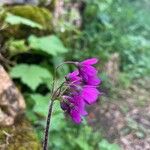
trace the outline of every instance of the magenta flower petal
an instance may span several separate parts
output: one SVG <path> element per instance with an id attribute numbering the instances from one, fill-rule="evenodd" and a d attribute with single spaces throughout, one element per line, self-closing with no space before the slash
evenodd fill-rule
<path id="1" fill-rule="evenodd" d="M 80 114 L 84 116 L 85 115 L 87 115 L 87 113 L 85 109 L 85 103 L 83 99 L 80 95 L 75 95 L 73 98 L 74 102 L 76 105 L 76 107 L 77 105 L 79 109 L 78 109 Z"/>
<path id="2" fill-rule="evenodd" d="M 91 104 L 95 102 L 96 102 L 97 99 L 100 93 L 99 92 L 95 87 L 87 85 L 88 86 L 84 86 L 84 88 L 83 88 L 81 93 L 82 97 L 85 101 L 86 102 L 89 104 Z"/>
<path id="3" fill-rule="evenodd" d="M 80 65 L 78 65 L 79 71 L 79 76 L 81 76 L 84 83 L 86 84 L 90 83 L 90 85 L 94 85 L 98 85 L 100 81 L 96 78 L 98 77 L 96 77 L 98 72 L 96 68 L 92 66 L 93 64 L 97 63 L 98 59 L 94 58 L 90 59 L 88 59 L 78 64 Z M 93 79 L 92 80 L 92 81 L 89 80 Z M 92 83 L 93 80 L 93 84 Z"/>
<path id="4" fill-rule="evenodd" d="M 87 113 L 85 109 L 85 103 L 82 97 L 78 95 L 75 95 L 71 97 L 67 96 L 63 96 L 64 99 L 65 97 L 66 101 L 61 102 L 61 108 L 69 114 L 72 119 L 75 123 L 80 123 L 82 119 L 82 115 L 83 116 L 87 115 Z"/>
<path id="5" fill-rule="evenodd" d="M 86 65 L 88 66 L 84 65 L 86 66 L 81 66 L 80 71 L 79 69 L 79 73 L 83 73 L 89 75 L 89 76 L 93 76 L 97 74 L 98 71 L 97 71 L 95 67 L 91 66 Z"/>
<path id="6" fill-rule="evenodd" d="M 86 116 L 88 114 L 86 110 L 85 109 L 85 103 L 82 99 L 82 101 L 80 105 L 80 113 L 82 116 Z"/>
<path id="7" fill-rule="evenodd" d="M 69 78 L 74 77 L 79 75 L 79 71 L 77 70 L 73 71 L 73 72 L 68 74 L 68 76 L 71 77 Z"/>
<path id="8" fill-rule="evenodd" d="M 66 77 L 67 81 L 68 79 L 70 83 L 75 84 L 80 84 L 82 79 L 82 78 L 78 76 L 79 72 L 78 70 L 77 70 L 73 72 L 68 74 Z"/>
<path id="9" fill-rule="evenodd" d="M 81 62 L 82 65 L 92 65 L 97 63 L 98 61 L 98 59 L 96 58 L 90 58 L 92 59 L 88 59 L 86 60 Z"/>
<path id="10" fill-rule="evenodd" d="M 81 122 L 81 117 L 78 111 L 79 110 L 73 109 L 70 111 L 70 115 L 73 121 L 78 124 Z"/>
<path id="11" fill-rule="evenodd" d="M 91 85 L 95 86 L 100 84 L 101 82 L 100 77 L 99 79 L 96 75 L 95 77 L 91 76 L 92 77 L 89 77 L 86 83 L 88 84 L 86 85 Z"/>
<path id="12" fill-rule="evenodd" d="M 92 78 L 90 77 L 96 76 L 97 72 L 96 68 L 95 68 L 92 66 L 81 66 L 83 67 L 79 68 L 79 73 L 82 78 L 82 79 L 86 84 L 89 80 L 90 79 Z"/>

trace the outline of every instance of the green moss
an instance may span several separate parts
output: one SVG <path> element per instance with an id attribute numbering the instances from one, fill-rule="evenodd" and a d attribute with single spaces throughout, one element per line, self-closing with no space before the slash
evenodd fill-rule
<path id="1" fill-rule="evenodd" d="M 49 31 L 52 27 L 52 26 L 51 22 L 52 18 L 51 12 L 50 12 L 45 8 L 41 8 L 36 6 L 26 5 L 22 5 L 24 6 L 19 6 L 9 7 L 8 6 L 7 11 L 11 13 L 19 16 L 24 17 L 31 20 L 36 22 L 42 25 L 45 29 L 49 29 Z"/>
<path id="2" fill-rule="evenodd" d="M 4 38 L 8 39 L 9 37 L 13 37 L 18 39 L 19 38 L 25 38 L 29 36 L 31 34 L 42 35 L 46 33 L 47 34 L 51 33 L 52 29 L 52 15 L 50 11 L 48 9 L 35 6 L 27 5 L 21 5 L 17 6 L 5 6 L 3 9 L 3 11 L 0 11 L 0 27 L 4 25 L 2 24 L 5 24 L 5 20 L 6 16 L 7 13 L 11 13 L 17 16 L 23 17 L 39 24 L 43 27 L 43 30 L 40 30 L 36 28 L 32 28 L 28 26 L 20 25 L 11 25 L 6 28 L 2 30 L 1 29 L 1 34 L 3 37 Z"/>
<path id="3" fill-rule="evenodd" d="M 16 124 L 12 127 L 0 127 L 0 145 L 4 145 L 6 146 L 6 150 L 40 150 L 42 149 L 41 146 L 40 142 L 39 142 L 36 134 L 32 128 L 32 127 L 28 121 L 24 119 L 21 120 L 21 121 Z M 8 138 L 9 134 L 11 136 Z M 8 135 L 6 135 L 7 133 Z"/>

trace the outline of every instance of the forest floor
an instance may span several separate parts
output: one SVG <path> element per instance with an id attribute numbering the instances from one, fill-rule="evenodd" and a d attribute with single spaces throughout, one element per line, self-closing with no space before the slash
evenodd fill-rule
<path id="1" fill-rule="evenodd" d="M 142 79 L 134 80 L 133 84 L 126 89 L 123 89 L 115 87 L 116 88 L 116 92 L 113 97 L 103 97 L 100 103 L 102 103 L 99 105 L 95 104 L 91 109 L 90 107 L 89 123 L 94 129 L 96 131 L 100 130 L 103 134 L 110 142 L 114 142 L 119 144 L 123 150 L 150 150 L 150 78 L 146 78 Z"/>

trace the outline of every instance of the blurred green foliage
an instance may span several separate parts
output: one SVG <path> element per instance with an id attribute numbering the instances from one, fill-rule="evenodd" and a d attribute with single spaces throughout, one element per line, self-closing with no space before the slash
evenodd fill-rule
<path id="1" fill-rule="evenodd" d="M 14 25 L 23 24 L 31 27 L 36 28 L 42 29 L 42 26 L 39 24 L 28 19 L 18 16 L 8 13 L 6 18 L 5 21 L 6 22 L 12 25 Z"/>
<path id="2" fill-rule="evenodd" d="M 149 52 L 150 46 L 150 20 L 148 16 L 149 12 L 148 6 L 150 5 L 148 1 L 136 1 L 109 0 L 101 1 L 97 0 L 93 1 L 92 0 L 88 0 L 84 11 L 83 22 L 83 29 L 81 34 L 77 35 L 76 40 L 69 38 L 68 44 L 69 46 L 71 42 L 71 48 L 75 49 L 79 49 L 83 52 L 79 54 L 78 50 L 74 52 L 75 56 L 77 59 L 95 56 L 99 56 L 102 62 L 106 62 L 109 58 L 110 54 L 117 52 L 120 54 L 121 59 L 120 70 L 124 72 L 129 73 L 131 78 L 139 77 L 148 74 L 150 70 L 149 60 L 150 56 L 150 50 Z"/>
<path id="3" fill-rule="evenodd" d="M 49 10 L 47 9 L 35 6 L 25 5 L 20 6 L 9 7 L 5 10 L 7 11 L 15 15 L 15 16 L 19 16 L 19 18 L 22 17 L 20 18 L 25 18 L 29 20 L 33 20 L 32 21 L 37 23 L 41 25 L 44 29 L 50 30 L 52 26 L 50 25 L 52 25 L 51 22 L 52 16 Z M 16 20 L 13 21 L 16 22 Z"/>
<path id="4" fill-rule="evenodd" d="M 23 64 L 19 64 L 12 68 L 12 69 L 10 73 L 10 75 L 14 78 L 20 78 L 22 82 L 23 83 L 25 84 L 34 91 L 36 90 L 39 85 L 43 83 L 47 80 L 49 80 L 49 84 L 52 79 L 52 75 L 50 73 L 47 69 L 42 67 L 38 65 L 31 65 Z"/>
<path id="5" fill-rule="evenodd" d="M 31 35 L 28 40 L 29 42 L 30 49 L 31 48 L 36 50 L 40 50 L 48 54 L 53 56 L 57 56 L 59 52 L 60 53 L 64 53 L 68 51 L 63 45 L 61 41 L 57 36 L 53 35 L 41 37 L 39 38 L 35 36 Z"/>
<path id="6" fill-rule="evenodd" d="M 125 0 L 86 0 L 84 3 L 84 8 L 81 12 L 77 12 L 76 9 L 71 9 L 71 11 L 65 12 L 65 16 L 61 17 L 61 18 L 54 27 L 52 24 L 52 12 L 47 8 L 43 8 L 36 6 L 25 5 L 4 7 L 0 7 L 0 45 L 2 49 L 5 49 L 4 54 L 11 60 L 16 62 L 16 65 L 10 68 L 10 74 L 14 80 L 20 87 L 26 99 L 27 107 L 26 115 L 35 128 L 41 140 L 42 140 L 49 99 L 49 93 L 52 80 L 52 75 L 56 66 L 60 63 L 66 60 L 76 60 L 80 61 L 86 58 L 93 57 L 99 57 L 102 66 L 108 61 L 111 54 L 117 52 L 120 56 L 120 74 L 118 78 L 120 82 L 120 84 L 126 87 L 130 84 L 131 80 L 135 78 L 148 75 L 150 72 L 150 23 L 149 12 L 150 2 L 147 0 Z M 55 150 L 79 149 L 80 150 L 119 150 L 118 146 L 114 144 L 110 144 L 107 140 L 103 139 L 102 135 L 93 132 L 91 128 L 87 124 L 85 120 L 82 126 L 73 125 L 63 114 L 58 104 L 57 105 L 53 113 L 50 142 L 48 146 Z M 60 83 L 63 76 L 72 69 L 71 67 L 66 65 L 58 71 L 57 77 L 61 78 Z M 82 26 L 79 28 L 73 24 L 73 20 L 81 17 Z M 105 73 L 101 73 L 105 86 L 110 86 L 108 81 Z M 72 1 L 69 0 L 65 3 Z"/>

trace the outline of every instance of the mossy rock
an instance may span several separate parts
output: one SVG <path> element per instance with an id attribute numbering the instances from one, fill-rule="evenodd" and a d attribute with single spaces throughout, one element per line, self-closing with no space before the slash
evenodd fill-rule
<path id="1" fill-rule="evenodd" d="M 43 29 L 41 30 L 36 28 L 32 28 L 32 27 L 20 24 L 21 25 L 8 25 L 8 27 L 2 30 L 1 31 L 1 35 L 5 38 L 7 39 L 12 36 L 15 38 L 25 38 L 29 36 L 30 34 L 34 34 L 39 35 L 47 34 L 51 33 L 53 28 L 52 25 L 52 15 L 50 11 L 48 9 L 39 7 L 38 6 L 24 5 L 19 5 L 17 6 L 7 6 L 3 8 L 4 12 L 0 14 L 0 24 L 3 24 L 5 23 L 6 14 L 8 13 L 28 19 L 36 23 L 37 23 L 42 26 Z M 0 25 L 1 26 L 3 25 Z"/>
<path id="2" fill-rule="evenodd" d="M 52 17 L 51 13 L 48 9 L 35 6 L 27 5 L 20 5 L 22 6 L 18 6 L 8 7 L 6 10 L 11 13 L 15 15 L 23 17 L 31 20 L 38 23 L 44 27 L 44 29 L 48 29 L 48 30 L 52 29 Z"/>
<path id="3" fill-rule="evenodd" d="M 42 150 L 41 144 L 37 137 L 37 136 L 29 122 L 25 119 L 21 119 L 21 121 L 16 124 L 12 127 L 0 127 L 0 149 L 11 150 Z"/>

